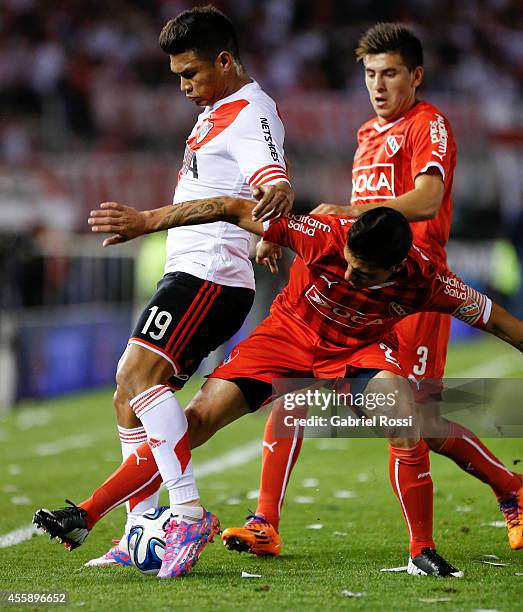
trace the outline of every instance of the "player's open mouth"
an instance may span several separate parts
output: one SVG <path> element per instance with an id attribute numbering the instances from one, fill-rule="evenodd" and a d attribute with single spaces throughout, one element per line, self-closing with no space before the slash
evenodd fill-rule
<path id="1" fill-rule="evenodd" d="M 378 106 L 382 106 L 387 103 L 385 102 L 387 101 L 385 98 L 381 97 L 375 97 L 375 105 Z"/>

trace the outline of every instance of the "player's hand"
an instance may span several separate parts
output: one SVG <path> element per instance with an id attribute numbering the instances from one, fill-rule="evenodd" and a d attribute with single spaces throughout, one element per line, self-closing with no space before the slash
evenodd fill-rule
<path id="1" fill-rule="evenodd" d="M 271 272 L 275 275 L 279 270 L 277 261 L 282 258 L 282 250 L 279 245 L 266 241 L 262 238 L 256 245 L 256 263 L 268 266 Z"/>
<path id="2" fill-rule="evenodd" d="M 121 243 L 132 239 L 142 235 L 148 233 L 147 218 L 146 214 L 143 212 L 116 202 L 105 202 L 100 204 L 100 209 L 92 210 L 89 217 L 88 222 L 93 232 L 110 233 L 112 235 L 103 241 L 103 247 Z"/>
<path id="3" fill-rule="evenodd" d="M 252 212 L 252 219 L 255 221 L 266 221 L 270 219 L 277 219 L 287 214 L 292 208 L 294 197 L 294 192 L 287 182 L 281 182 L 274 185 L 270 185 L 261 187 L 254 187 L 252 192 L 254 197 L 259 201 Z"/>
<path id="4" fill-rule="evenodd" d="M 358 210 L 358 207 L 354 206 L 346 205 L 338 205 L 326 203 L 322 203 L 310 212 L 313 214 L 331 214 L 342 215 L 350 217 L 358 217 L 361 211 Z"/>

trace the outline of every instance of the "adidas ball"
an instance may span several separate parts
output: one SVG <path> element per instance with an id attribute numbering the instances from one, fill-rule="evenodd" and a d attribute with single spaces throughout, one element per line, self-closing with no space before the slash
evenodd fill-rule
<path id="1" fill-rule="evenodd" d="M 146 574 L 156 575 L 159 571 L 164 557 L 165 537 L 165 530 L 170 518 L 170 510 L 169 506 L 163 506 L 156 508 L 152 508 L 143 513 L 132 527 L 127 537 L 128 548 L 132 563 L 136 566 L 138 570 Z"/>

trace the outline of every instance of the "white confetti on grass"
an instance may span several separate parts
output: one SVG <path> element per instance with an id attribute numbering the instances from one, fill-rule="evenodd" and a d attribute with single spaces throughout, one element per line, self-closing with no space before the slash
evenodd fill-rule
<path id="1" fill-rule="evenodd" d="M 357 481 L 360 482 L 367 482 L 369 479 L 369 474 L 367 473 L 359 473 L 357 476 Z"/>
<path id="2" fill-rule="evenodd" d="M 314 499 L 313 497 L 305 496 L 298 496 L 294 498 L 294 502 L 298 504 L 310 504 L 314 503 Z"/>
<path id="3" fill-rule="evenodd" d="M 436 597 L 432 598 L 418 598 L 418 601 L 425 603 L 431 604 L 435 603 L 448 602 L 452 600 L 451 598 L 447 597 Z"/>
<path id="4" fill-rule="evenodd" d="M 460 505 L 455 508 L 455 512 L 464 513 L 472 512 L 473 509 L 472 506 L 468 505 Z"/>
<path id="5" fill-rule="evenodd" d="M 503 528 L 507 527 L 505 521 L 497 520 L 495 521 L 489 522 L 485 522 L 481 523 L 481 526 L 488 526 L 498 528 Z"/>
<path id="6" fill-rule="evenodd" d="M 11 497 L 11 503 L 15 505 L 30 505 L 32 502 L 32 500 L 26 496 L 13 496 L 15 497 Z"/>
<path id="7" fill-rule="evenodd" d="M 352 499 L 358 497 L 358 495 L 356 492 L 348 490 L 338 490 L 334 492 L 334 497 L 341 499 Z"/>
<path id="8" fill-rule="evenodd" d="M 244 571 L 242 571 L 241 574 L 241 578 L 245 578 L 250 579 L 255 578 L 259 578 L 263 577 L 259 574 L 255 574 Z"/>
<path id="9" fill-rule="evenodd" d="M 320 481 L 316 478 L 305 478 L 307 479 L 303 479 L 301 485 L 305 488 L 313 488 L 318 486 Z"/>
<path id="10" fill-rule="evenodd" d="M 347 590 L 343 590 L 341 593 L 342 596 L 352 598 L 361 598 L 366 596 L 368 592 L 354 592 Z"/>
<path id="11" fill-rule="evenodd" d="M 21 469 L 19 465 L 15 464 L 9 464 L 7 467 L 7 473 L 12 476 L 16 476 L 21 474 Z"/>
<path id="12" fill-rule="evenodd" d="M 486 560 L 482 559 L 479 559 L 475 561 L 481 563 L 491 566 L 498 567 L 506 567 L 510 565 L 511 564 Z"/>
<path id="13" fill-rule="evenodd" d="M 344 451 L 348 449 L 348 441 L 344 439 L 330 439 L 326 438 L 324 439 L 319 439 L 316 443 L 316 448 L 319 450 L 325 450 Z"/>
<path id="14" fill-rule="evenodd" d="M 39 407 L 38 409 L 27 409 L 22 411 L 15 419 L 15 426 L 22 431 L 27 431 L 35 427 L 42 427 L 48 425 L 50 421 L 50 416 L 48 411 Z"/>
<path id="15" fill-rule="evenodd" d="M 335 531 L 333 533 L 334 536 L 341 537 L 345 537 L 349 534 L 347 532 Z"/>
<path id="16" fill-rule="evenodd" d="M 6 493 L 13 493 L 18 491 L 18 487 L 16 485 L 12 484 L 7 484 L 2 486 L 2 491 Z"/>
<path id="17" fill-rule="evenodd" d="M 252 490 L 247 492 L 247 496 L 246 494 L 247 499 L 258 499 L 259 495 L 259 491 L 257 488 L 256 490 Z"/>
<path id="18" fill-rule="evenodd" d="M 314 530 L 319 530 L 323 528 L 323 524 L 317 523 L 315 523 L 313 524 L 308 525 L 304 528 Z"/>
<path id="19" fill-rule="evenodd" d="M 240 498 L 236 497 L 231 497 L 226 500 L 226 504 L 231 505 L 239 505 L 243 502 L 242 501 Z"/>

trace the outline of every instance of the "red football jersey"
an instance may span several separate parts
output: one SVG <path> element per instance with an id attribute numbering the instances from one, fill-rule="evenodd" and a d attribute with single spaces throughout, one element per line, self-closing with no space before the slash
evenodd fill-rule
<path id="1" fill-rule="evenodd" d="M 406 265 L 386 283 L 363 289 L 355 289 L 343 278 L 348 265 L 343 255 L 348 231 L 354 220 L 335 215 L 291 215 L 266 226 L 264 236 L 267 240 L 292 249 L 298 256 L 292 266 L 288 284 L 275 300 L 270 314 L 297 317 L 323 339 L 338 346 L 357 347 L 382 339 L 398 321 L 415 312 L 432 311 L 450 314 L 480 328 L 489 320 L 491 305 L 490 299 L 467 285 L 443 265 L 434 263 L 417 246 L 413 246 L 408 255 Z"/>
<path id="2" fill-rule="evenodd" d="M 452 211 L 451 191 L 456 161 L 456 147 L 449 121 L 432 105 L 423 101 L 418 103 L 400 118 L 392 122 L 382 125 L 375 119 L 367 122 L 358 130 L 358 148 L 355 154 L 352 173 L 352 191 L 351 204 L 356 205 L 381 202 L 385 203 L 414 189 L 414 179 L 432 166 L 441 172 L 445 187 L 442 203 L 435 219 L 411 223 L 415 243 L 429 254 L 433 259 L 442 263 L 446 261 L 445 247 L 449 237 Z"/>

